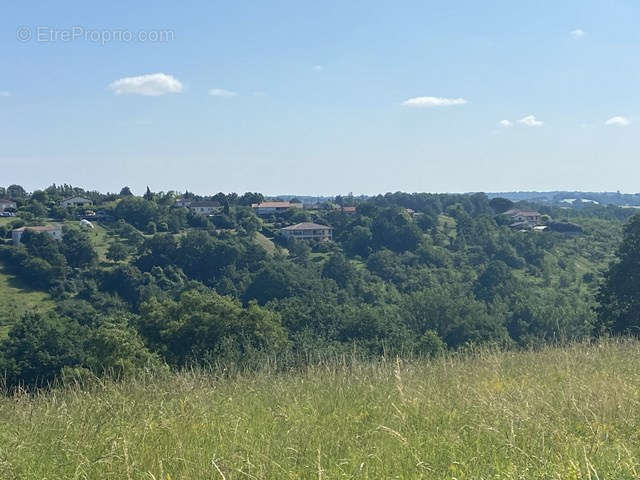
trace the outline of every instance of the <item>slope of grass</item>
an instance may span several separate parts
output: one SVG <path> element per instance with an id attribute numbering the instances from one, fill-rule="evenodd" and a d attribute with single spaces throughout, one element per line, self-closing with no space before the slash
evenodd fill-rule
<path id="1" fill-rule="evenodd" d="M 596 345 L 582 345 L 524 353 L 479 352 L 424 362 L 382 361 L 375 363 L 337 362 L 287 374 L 246 374 L 224 379 L 200 372 L 153 376 L 117 383 L 100 383 L 85 392 L 75 386 L 36 396 L 19 395 L 0 399 L 0 478 L 7 479 L 246 479 L 342 478 L 361 479 L 403 478 L 442 479 L 632 479 L 640 475 L 640 346 L 636 341 L 608 342 Z"/>
<path id="2" fill-rule="evenodd" d="M 53 307 L 53 302 L 47 293 L 31 289 L 23 284 L 15 277 L 7 273 L 0 261 L 0 340 L 4 337 L 13 321 L 27 311 L 34 310 L 45 311 Z"/>
<path id="3" fill-rule="evenodd" d="M 254 239 L 255 243 L 262 247 L 268 253 L 272 255 L 276 252 L 276 247 L 273 241 L 265 236 L 261 232 L 256 232 Z"/>

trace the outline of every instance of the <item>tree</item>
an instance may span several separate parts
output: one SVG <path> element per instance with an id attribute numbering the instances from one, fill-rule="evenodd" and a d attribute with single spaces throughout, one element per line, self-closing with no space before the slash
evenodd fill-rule
<path id="1" fill-rule="evenodd" d="M 484 271 L 478 278 L 474 290 L 476 298 L 488 302 L 492 302 L 497 296 L 506 297 L 512 294 L 515 287 L 515 279 L 508 266 L 502 261 L 497 260 L 490 262 Z"/>
<path id="2" fill-rule="evenodd" d="M 256 192 L 245 192 L 242 196 L 238 198 L 239 205 L 249 206 L 255 203 L 262 203 L 265 197 L 261 194 Z"/>
<path id="3" fill-rule="evenodd" d="M 130 253 L 128 248 L 120 242 L 116 242 L 111 244 L 108 249 L 106 253 L 106 258 L 114 262 L 118 262 L 124 260 L 128 257 Z"/>
<path id="4" fill-rule="evenodd" d="M 624 228 L 623 241 L 617 253 L 617 261 L 610 266 L 605 276 L 605 280 L 599 291 L 598 324 L 599 330 L 606 330 L 616 333 L 630 333 L 640 335 L 640 215 L 635 215 Z"/>
<path id="5" fill-rule="evenodd" d="M 21 199 L 26 197 L 26 191 L 23 187 L 19 185 L 14 184 L 7 187 L 6 192 L 7 196 L 12 199 Z"/>
<path id="6" fill-rule="evenodd" d="M 281 326 L 280 316 L 251 302 L 247 308 L 243 308 L 239 302 L 211 291 L 186 291 L 177 301 L 171 300 L 158 301 L 153 299 L 141 305 L 140 330 L 154 350 L 163 354 L 172 364 L 181 365 L 192 363 L 199 363 L 206 359 L 213 360 L 218 356 L 228 356 L 245 359 L 258 352 L 265 354 L 281 352 L 287 345 L 286 330 Z"/>
<path id="7" fill-rule="evenodd" d="M 122 188 L 119 195 L 122 197 L 133 196 L 133 194 L 128 186 L 126 186 Z"/>
<path id="8" fill-rule="evenodd" d="M 155 196 L 154 195 L 150 190 L 149 186 L 147 186 L 145 194 L 143 196 L 144 199 L 147 200 L 151 201 L 154 200 Z"/>
<path id="9" fill-rule="evenodd" d="M 46 386 L 58 376 L 64 367 L 76 367 L 82 365 L 84 358 L 84 350 L 82 345 L 86 334 L 81 326 L 67 318 L 61 318 L 54 314 L 43 315 L 36 313 L 28 313 L 21 318 L 10 330 L 7 338 L 0 343 L 0 371 L 6 372 L 7 383 L 10 388 L 21 384 L 30 387 L 37 387 Z"/>
<path id="10" fill-rule="evenodd" d="M 150 222 L 157 222 L 159 215 L 159 210 L 156 203 L 139 197 L 125 197 L 119 202 L 114 211 L 116 218 L 122 219 L 139 229 L 144 230 Z"/>
<path id="11" fill-rule="evenodd" d="M 87 233 L 77 229 L 65 227 L 63 230 L 63 236 L 61 249 L 69 265 L 76 268 L 82 268 L 91 266 L 96 262 L 98 257 L 96 252 Z"/>
<path id="12" fill-rule="evenodd" d="M 47 192 L 42 190 L 37 190 L 32 193 L 31 198 L 33 200 L 35 200 L 43 204 L 46 204 L 49 200 Z"/>
<path id="13" fill-rule="evenodd" d="M 353 255 L 358 255 L 365 258 L 372 252 L 373 236 L 371 231 L 368 227 L 362 226 L 355 226 L 351 231 L 344 242 L 346 251 Z"/>
<path id="14" fill-rule="evenodd" d="M 322 275 L 325 277 L 332 278 L 341 288 L 345 288 L 352 283 L 356 276 L 356 271 L 347 258 L 342 253 L 338 252 L 331 255 L 325 263 L 323 267 Z"/>

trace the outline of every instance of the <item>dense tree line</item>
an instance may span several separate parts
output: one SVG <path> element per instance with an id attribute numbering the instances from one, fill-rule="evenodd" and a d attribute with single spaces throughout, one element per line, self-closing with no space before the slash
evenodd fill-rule
<path id="1" fill-rule="evenodd" d="M 539 208 L 556 221 L 579 225 L 581 232 L 522 233 L 510 230 L 499 215 L 513 206 L 536 208 L 478 194 L 461 195 L 391 193 L 368 198 L 341 197 L 319 210 L 292 209 L 275 217 L 257 218 L 249 206 L 264 199 L 259 193 L 218 194 L 210 198 L 221 204 L 221 212 L 206 217 L 175 206 L 176 194 L 148 191 L 138 198 L 125 188 L 118 194 L 99 194 L 63 186 L 29 194 L 13 187 L 12 198 L 19 198 L 18 218 L 12 222 L 33 223 L 35 218 L 73 218 L 74 211 L 61 212 L 57 202 L 68 195 L 88 195 L 106 215 L 103 225 L 109 233 L 109 245 L 101 258 L 84 230 L 65 226 L 62 242 L 42 234 L 25 231 L 21 246 L 0 246 L 0 260 L 7 269 L 35 288 L 49 291 L 57 304 L 49 313 L 30 313 L 14 321 L 6 338 L 0 340 L 0 369 L 9 385 L 44 385 L 57 378 L 73 375 L 124 375 L 140 369 L 230 362 L 252 364 L 268 356 L 297 359 L 357 351 L 364 355 L 394 354 L 431 355 L 473 343 L 491 343 L 508 348 L 584 338 L 603 331 L 627 332 L 639 327 L 640 293 L 625 281 L 638 275 L 638 216 L 625 227 L 624 241 L 598 295 L 599 280 L 622 236 L 621 227 L 628 214 L 597 206 L 577 212 Z M 279 228 L 304 220 L 333 226 L 334 241 L 319 244 L 280 238 Z M 344 213 L 342 206 L 356 206 L 355 213 Z M 186 191 L 182 198 L 198 198 Z"/>

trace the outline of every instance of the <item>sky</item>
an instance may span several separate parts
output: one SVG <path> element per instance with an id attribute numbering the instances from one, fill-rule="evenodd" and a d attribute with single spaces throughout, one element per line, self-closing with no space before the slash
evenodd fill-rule
<path id="1" fill-rule="evenodd" d="M 0 5 L 0 185 L 19 184 L 30 190 L 63 183 L 104 191 L 119 191 L 124 184 L 141 194 L 148 185 L 153 191 L 186 190 L 202 193 L 258 191 L 268 194 L 330 195 L 347 193 L 508 191 L 527 190 L 639 191 L 640 165 L 640 4 L 636 1 L 424 1 L 328 0 L 144 2 L 28 1 Z"/>

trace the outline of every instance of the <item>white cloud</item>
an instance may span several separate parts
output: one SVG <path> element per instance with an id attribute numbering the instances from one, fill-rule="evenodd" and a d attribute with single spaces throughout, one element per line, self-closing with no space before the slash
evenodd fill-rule
<path id="1" fill-rule="evenodd" d="M 573 38 L 577 39 L 581 38 L 587 34 L 581 29 L 574 29 L 576 30 L 572 30 L 570 33 Z"/>
<path id="2" fill-rule="evenodd" d="M 416 97 L 405 100 L 402 105 L 413 107 L 432 107 L 447 106 L 462 105 L 468 102 L 463 98 L 453 98 L 431 97 Z"/>
<path id="3" fill-rule="evenodd" d="M 10 97 L 11 95 L 12 94 L 8 91 L 0 91 L 0 97 Z"/>
<path id="4" fill-rule="evenodd" d="M 183 86 L 181 82 L 173 76 L 161 73 L 150 74 L 132 77 L 126 77 L 113 82 L 108 86 L 116 95 L 125 94 L 134 94 L 148 96 L 158 96 L 170 93 L 179 93 L 183 91 Z"/>
<path id="5" fill-rule="evenodd" d="M 504 119 L 499 122 L 499 125 L 503 127 L 512 127 L 514 123 L 508 120 Z"/>
<path id="6" fill-rule="evenodd" d="M 313 71 L 320 72 L 324 70 L 324 67 L 321 65 L 314 65 L 312 68 Z"/>
<path id="7" fill-rule="evenodd" d="M 210 89 L 208 93 L 211 96 L 224 97 L 228 98 L 230 97 L 234 97 L 238 95 L 236 92 L 224 89 L 214 88 L 216 89 Z"/>
<path id="8" fill-rule="evenodd" d="M 532 127 L 538 127 L 544 125 L 544 122 L 536 119 L 535 115 L 528 115 L 517 121 L 520 125 L 521 124 Z"/>
<path id="9" fill-rule="evenodd" d="M 605 121 L 605 125 L 609 126 L 613 126 L 624 127 L 628 126 L 632 123 L 631 122 L 628 118 L 621 116 L 615 116 Z"/>

